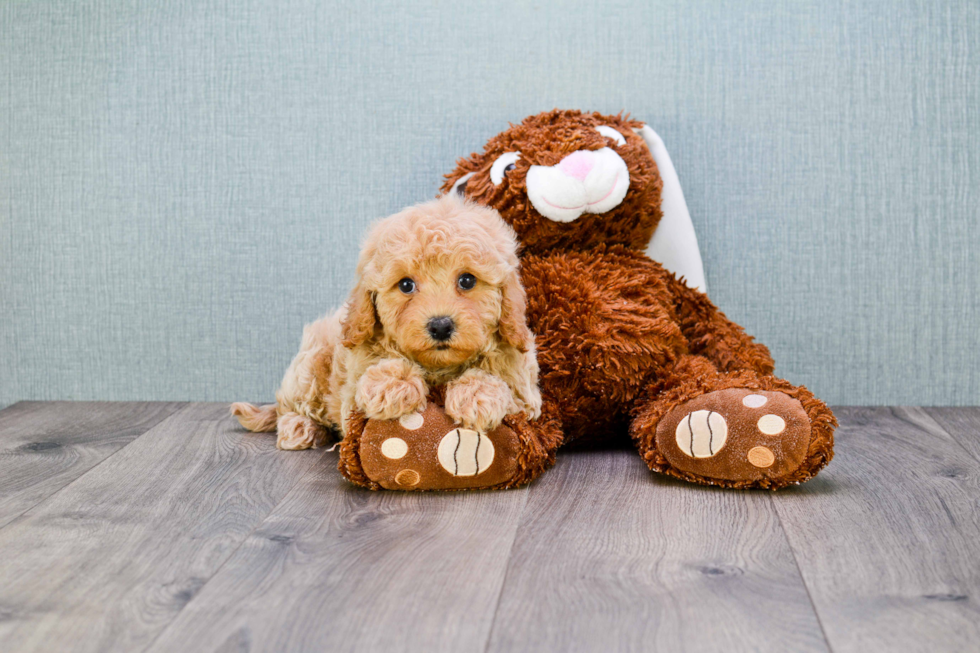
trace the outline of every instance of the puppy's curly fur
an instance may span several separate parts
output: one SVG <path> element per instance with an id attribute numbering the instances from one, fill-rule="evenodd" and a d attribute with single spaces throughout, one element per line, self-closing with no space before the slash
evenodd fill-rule
<path id="1" fill-rule="evenodd" d="M 278 431 L 277 446 L 282 449 L 304 449 L 324 445 L 330 428 L 345 432 L 348 419 L 356 409 L 369 419 L 393 419 L 425 408 L 429 386 L 445 386 L 445 413 L 462 425 L 482 432 L 494 429 L 507 414 L 522 412 L 535 419 L 540 413 L 541 401 L 533 336 L 525 323 L 525 294 L 520 282 L 516 235 L 496 211 L 448 194 L 437 200 L 414 206 L 378 222 L 369 233 L 357 264 L 357 284 L 345 306 L 305 327 L 301 347 L 285 375 L 274 404 L 259 407 L 244 403 L 233 403 L 232 410 L 244 427 L 254 431 Z M 448 339 L 437 338 L 428 326 L 435 318 L 450 318 L 453 331 Z"/>

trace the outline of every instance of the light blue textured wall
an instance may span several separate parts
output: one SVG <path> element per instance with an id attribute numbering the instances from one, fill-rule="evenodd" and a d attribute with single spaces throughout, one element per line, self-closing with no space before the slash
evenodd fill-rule
<path id="1" fill-rule="evenodd" d="M 980 4 L 973 2 L 691 2 L 611 1 L 462 3 L 262 1 L 33 2 L 5 0 L 0 12 L 0 405 L 19 399 L 270 399 L 305 324 L 345 297 L 361 233 L 371 219 L 435 195 L 442 173 L 512 121 L 551 107 L 628 111 L 657 128 L 674 157 L 701 240 L 712 297 L 733 317 L 771 346 L 781 373 L 835 403 L 980 404 L 980 227 Z"/>

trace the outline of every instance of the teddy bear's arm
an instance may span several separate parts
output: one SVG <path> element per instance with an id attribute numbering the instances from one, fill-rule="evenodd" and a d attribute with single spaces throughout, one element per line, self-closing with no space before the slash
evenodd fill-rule
<path id="1" fill-rule="evenodd" d="M 723 372 L 747 369 L 766 375 L 773 374 L 774 362 L 767 347 L 757 342 L 738 325 L 730 320 L 700 291 L 690 288 L 682 282 L 671 276 L 668 283 L 675 299 L 675 308 L 683 335 L 688 340 L 690 353 L 702 356 L 710 360 Z"/>

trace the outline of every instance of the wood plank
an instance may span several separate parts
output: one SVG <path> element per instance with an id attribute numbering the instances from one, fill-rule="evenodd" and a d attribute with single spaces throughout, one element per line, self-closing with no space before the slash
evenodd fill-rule
<path id="1" fill-rule="evenodd" d="M 816 479 L 774 499 L 830 645 L 836 651 L 949 650 L 976 650 L 980 637 L 980 465 L 922 409 L 836 408 L 840 421 L 834 461 Z"/>
<path id="2" fill-rule="evenodd" d="M 61 489 L 179 409 L 183 404 L 175 403 L 40 402 L 21 402 L 0 412 L 0 529 L 30 508 Z"/>
<path id="3" fill-rule="evenodd" d="M 423 493 L 369 492 L 346 483 L 335 469 L 323 467 L 311 472 L 192 601 L 149 651 L 225 650 L 282 651 L 427 651 L 483 651 L 519 518 L 527 497 L 527 489 L 492 492 Z"/>
<path id="4" fill-rule="evenodd" d="M 243 433 L 222 404 L 192 404 L 172 415 L 95 468 L 0 531 L 0 643 L 4 651 L 56 650 L 101 651 L 139 651 L 151 642 L 309 469 L 325 462 L 323 450 L 285 454 L 274 449 L 274 437 Z"/>
<path id="5" fill-rule="evenodd" d="M 976 459 L 980 462 L 980 407 L 929 407 L 922 410 L 933 419 Z"/>
<path id="6" fill-rule="evenodd" d="M 532 489 L 511 559 L 488 651 L 579 651 L 826 650 L 825 641 L 767 492 L 721 490 L 682 483 L 650 472 L 632 450 L 561 453 L 558 465 Z"/>

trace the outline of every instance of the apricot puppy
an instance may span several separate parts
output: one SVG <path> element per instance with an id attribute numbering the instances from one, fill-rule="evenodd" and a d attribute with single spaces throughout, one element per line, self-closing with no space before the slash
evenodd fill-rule
<path id="1" fill-rule="evenodd" d="M 430 386 L 445 386 L 445 412 L 460 425 L 483 433 L 496 428 L 507 414 L 525 412 L 532 420 L 540 414 L 541 401 L 533 337 L 525 323 L 525 294 L 520 282 L 516 235 L 495 210 L 473 204 L 451 193 L 437 200 L 414 206 L 378 222 L 370 231 L 359 258 L 356 286 L 345 306 L 305 327 L 300 350 L 286 372 L 274 404 L 258 407 L 244 403 L 233 403 L 232 410 L 244 427 L 254 431 L 278 431 L 277 446 L 282 449 L 305 449 L 326 443 L 328 427 L 345 433 L 348 417 L 357 410 L 370 419 L 391 420 L 424 409 Z"/>

